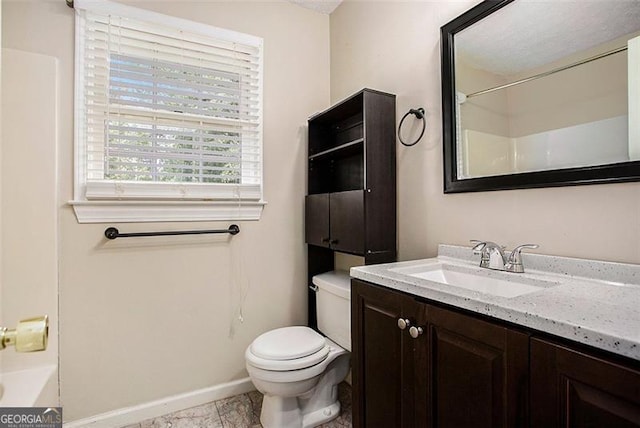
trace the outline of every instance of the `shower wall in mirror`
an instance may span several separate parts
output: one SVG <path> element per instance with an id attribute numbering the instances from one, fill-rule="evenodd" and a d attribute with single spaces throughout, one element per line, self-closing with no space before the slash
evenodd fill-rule
<path id="1" fill-rule="evenodd" d="M 624 168 L 640 160 L 640 0 L 563 1 L 517 0 L 506 2 L 484 2 L 485 16 L 467 16 L 469 22 L 460 23 L 464 15 L 443 28 L 443 79 L 444 107 L 452 110 L 445 117 L 445 144 L 450 144 L 448 160 L 445 146 L 445 174 L 445 191 L 492 190 L 499 188 L 532 187 L 563 184 L 559 170 L 573 175 L 594 168 L 619 164 Z M 469 180 L 482 188 L 472 185 L 467 190 L 455 185 Z M 445 68 L 448 59 L 451 63 L 450 75 Z M 543 178 L 554 176 L 552 180 L 545 183 Z M 580 184 L 577 176 L 570 184 Z M 509 185 L 510 180 L 522 184 Z M 447 139 L 447 125 L 451 128 Z M 494 5 L 492 11 L 486 3 Z"/>

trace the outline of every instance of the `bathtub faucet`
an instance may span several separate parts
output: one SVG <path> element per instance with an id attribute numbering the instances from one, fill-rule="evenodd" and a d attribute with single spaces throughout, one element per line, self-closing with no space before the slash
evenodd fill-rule
<path id="1" fill-rule="evenodd" d="M 48 334 L 48 316 L 45 315 L 20 321 L 15 329 L 9 329 L 5 327 L 0 327 L 0 350 L 4 349 L 8 346 L 14 346 L 17 352 L 32 352 L 43 351 L 47 348 Z"/>

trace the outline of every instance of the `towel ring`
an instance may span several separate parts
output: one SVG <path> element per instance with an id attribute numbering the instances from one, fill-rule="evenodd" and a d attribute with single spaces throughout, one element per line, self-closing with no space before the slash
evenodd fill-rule
<path id="1" fill-rule="evenodd" d="M 418 143 L 423 136 L 426 129 L 426 124 L 425 111 L 422 107 L 417 109 L 410 109 L 402 118 L 399 124 L 398 129 L 398 136 L 399 140 L 403 145 L 408 147 L 413 146 Z M 404 120 L 411 114 L 415 115 L 417 119 L 422 119 L 422 130 L 420 134 L 416 140 L 410 143 L 404 142 L 401 135 L 401 130 Z"/>

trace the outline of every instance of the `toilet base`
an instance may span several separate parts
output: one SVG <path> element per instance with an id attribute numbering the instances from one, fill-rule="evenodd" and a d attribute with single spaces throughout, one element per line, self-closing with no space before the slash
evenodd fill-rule
<path id="1" fill-rule="evenodd" d="M 299 428 L 311 428 L 316 427 L 339 416 L 341 407 L 339 400 L 325 407 L 303 415 L 297 397 L 264 396 L 262 406 L 260 421 L 264 428 L 280 428 L 284 427 Z"/>
<path id="2" fill-rule="evenodd" d="M 312 428 L 318 426 L 335 418 L 339 416 L 341 407 L 340 402 L 336 400 L 336 402 L 322 409 L 317 410 L 304 416 L 302 426 L 304 428 Z"/>
<path id="3" fill-rule="evenodd" d="M 302 414 L 296 397 L 266 396 L 263 397 L 262 408 L 260 418 L 260 422 L 264 428 L 291 427 L 301 427 Z"/>
<path id="4" fill-rule="evenodd" d="M 340 412 L 340 404 L 338 400 L 338 384 L 348 375 L 350 354 L 327 338 L 326 340 L 330 347 L 329 355 L 323 362 L 306 369 L 281 372 L 258 369 L 248 364 L 247 369 L 257 389 L 264 395 L 260 419 L 264 428 L 311 428 L 338 417 Z"/>

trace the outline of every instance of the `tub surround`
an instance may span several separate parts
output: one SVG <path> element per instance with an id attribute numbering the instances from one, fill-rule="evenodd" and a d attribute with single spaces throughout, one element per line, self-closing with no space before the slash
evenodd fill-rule
<path id="1" fill-rule="evenodd" d="M 3 389 L 0 399 L 0 407 L 44 407 L 57 406 L 59 401 L 58 394 L 58 365 L 44 365 L 32 368 L 7 372 L 3 372 L 0 376 Z"/>
<path id="2" fill-rule="evenodd" d="M 637 327 L 640 323 L 640 266 L 636 265 L 533 254 L 523 254 L 526 276 L 560 282 L 560 284 L 532 293 L 510 298 L 499 297 L 413 277 L 390 270 L 440 261 L 459 266 L 478 266 L 479 256 L 474 256 L 469 248 L 440 244 L 437 258 L 351 268 L 350 273 L 352 277 L 438 302 L 450 305 L 585 344 L 640 361 L 640 333 Z M 520 274 L 488 271 L 503 280 L 517 280 Z"/>

